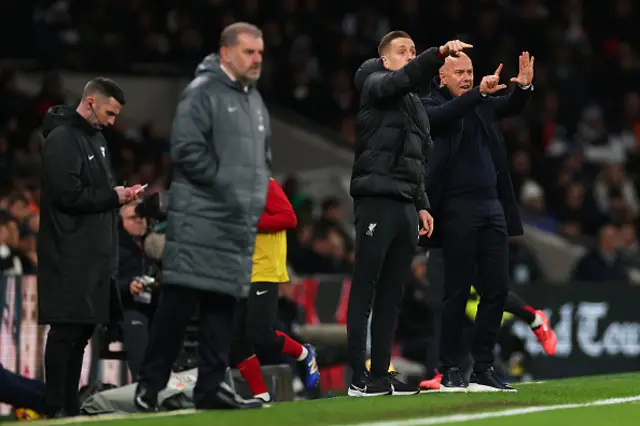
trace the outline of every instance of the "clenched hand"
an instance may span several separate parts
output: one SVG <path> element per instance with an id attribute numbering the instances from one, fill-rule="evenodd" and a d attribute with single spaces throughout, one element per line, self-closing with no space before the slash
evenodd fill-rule
<path id="1" fill-rule="evenodd" d="M 433 232 L 434 226 L 434 221 L 432 217 L 427 210 L 419 210 L 418 212 L 420 225 L 419 236 L 422 236 L 426 235 L 430 238 Z"/>

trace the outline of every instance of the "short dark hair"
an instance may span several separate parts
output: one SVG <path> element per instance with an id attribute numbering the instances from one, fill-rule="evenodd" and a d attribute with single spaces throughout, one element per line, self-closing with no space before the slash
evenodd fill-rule
<path id="1" fill-rule="evenodd" d="M 333 208 L 340 207 L 341 207 L 341 203 L 339 199 L 336 197 L 327 197 L 323 200 L 321 209 L 324 214 L 325 212 Z"/>
<path id="2" fill-rule="evenodd" d="M 27 204 L 29 204 L 29 201 L 22 193 L 15 191 L 11 193 L 7 199 L 9 205 L 12 205 L 19 202 Z"/>
<path id="3" fill-rule="evenodd" d="M 83 100 L 90 96 L 98 94 L 109 98 L 113 98 L 123 106 L 125 105 L 125 100 L 124 93 L 117 83 L 110 79 L 105 77 L 96 77 L 88 82 L 85 86 L 82 98 Z"/>
<path id="4" fill-rule="evenodd" d="M 383 56 L 383 54 L 386 49 L 392 41 L 398 38 L 407 38 L 412 40 L 411 36 L 405 31 L 401 31 L 395 30 L 397 31 L 392 31 L 383 36 L 379 44 L 378 48 L 378 52 L 379 56 Z"/>
<path id="5" fill-rule="evenodd" d="M 331 232 L 334 228 L 331 224 L 325 223 L 320 222 L 313 225 L 311 239 L 312 241 L 325 240 L 329 237 Z"/>
<path id="6" fill-rule="evenodd" d="M 17 221 L 8 211 L 4 210 L 0 210 L 0 226 L 5 226 L 14 221 L 17 225 Z"/>
<path id="7" fill-rule="evenodd" d="M 237 22 L 224 28 L 221 33 L 220 40 L 220 47 L 229 47 L 235 45 L 238 41 L 238 36 L 243 33 L 248 33 L 256 37 L 262 37 L 263 33 L 258 27 L 252 24 L 245 22 Z"/>

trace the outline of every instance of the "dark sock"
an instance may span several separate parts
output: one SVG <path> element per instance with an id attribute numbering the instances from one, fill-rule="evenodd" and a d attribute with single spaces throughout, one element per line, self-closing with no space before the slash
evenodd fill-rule
<path id="1" fill-rule="evenodd" d="M 520 319 L 524 321 L 528 324 L 534 323 L 536 317 L 535 313 L 535 309 L 529 305 L 513 292 L 509 291 L 505 307 L 505 311 L 513 314 Z"/>

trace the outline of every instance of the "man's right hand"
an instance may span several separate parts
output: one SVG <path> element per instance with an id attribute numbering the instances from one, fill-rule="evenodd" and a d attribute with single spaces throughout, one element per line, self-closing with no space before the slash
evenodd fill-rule
<path id="1" fill-rule="evenodd" d="M 501 73 L 504 64 L 500 64 L 496 70 L 493 75 L 489 75 L 482 78 L 479 88 L 481 94 L 486 95 L 492 94 L 498 91 L 505 89 L 507 86 L 504 84 L 499 84 L 500 73 Z"/>
<path id="2" fill-rule="evenodd" d="M 118 195 L 119 200 L 120 204 L 124 204 L 133 200 L 133 195 L 131 190 L 122 186 L 118 186 L 114 188 L 114 189 Z"/>
<path id="3" fill-rule="evenodd" d="M 130 283 L 129 289 L 131 294 L 135 296 L 139 294 L 143 289 L 144 288 L 143 284 L 140 281 L 134 280 Z"/>
<path id="4" fill-rule="evenodd" d="M 473 47 L 473 45 L 465 43 L 459 40 L 454 40 L 446 43 L 442 46 L 440 46 L 439 50 L 442 55 L 447 56 L 452 56 L 457 57 L 464 49 L 468 49 Z"/>

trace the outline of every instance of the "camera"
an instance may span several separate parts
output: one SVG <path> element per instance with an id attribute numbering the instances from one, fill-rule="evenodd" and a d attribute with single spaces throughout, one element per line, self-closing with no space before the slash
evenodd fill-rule
<path id="1" fill-rule="evenodd" d="M 157 192 L 144 197 L 140 203 L 135 207 L 135 214 L 140 217 L 146 218 L 148 220 L 156 222 L 164 222 L 167 218 L 166 206 L 163 199 L 165 196 Z"/>

